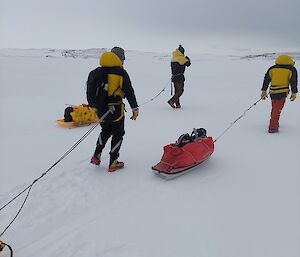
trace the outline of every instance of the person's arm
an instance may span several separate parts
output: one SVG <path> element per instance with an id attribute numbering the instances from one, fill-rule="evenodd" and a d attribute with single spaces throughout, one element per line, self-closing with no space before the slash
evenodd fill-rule
<path id="1" fill-rule="evenodd" d="M 123 84 L 122 88 L 126 98 L 132 110 L 132 115 L 129 119 L 136 120 L 139 114 L 139 110 L 133 87 L 132 86 L 131 81 L 127 72 L 124 70 L 123 80 Z"/>
<path id="2" fill-rule="evenodd" d="M 191 64 L 190 58 L 187 56 L 184 57 L 187 59 L 187 63 L 186 61 L 185 66 L 189 67 Z"/>
<path id="3" fill-rule="evenodd" d="M 292 75 L 290 81 L 291 89 L 292 93 L 297 93 L 298 91 L 297 86 L 298 82 L 298 78 L 297 71 L 295 67 L 292 67 L 291 72 L 292 70 Z"/>
<path id="4" fill-rule="evenodd" d="M 122 89 L 128 102 L 129 102 L 130 107 L 133 109 L 133 108 L 137 108 L 138 106 L 134 91 L 131 81 L 127 72 L 124 70 L 123 78 L 123 82 Z"/>
<path id="5" fill-rule="evenodd" d="M 268 98 L 267 90 L 271 81 L 271 76 L 270 78 L 269 72 L 272 67 L 270 68 L 269 68 L 264 77 L 263 85 L 261 91 L 261 96 L 260 96 L 262 100 L 266 100 L 264 99 Z"/>
<path id="6" fill-rule="evenodd" d="M 267 91 L 268 88 L 271 81 L 271 76 L 270 78 L 269 72 L 272 67 L 270 68 L 269 68 L 264 77 L 263 85 L 261 90 L 263 91 Z"/>
<path id="7" fill-rule="evenodd" d="M 295 67 L 292 67 L 291 72 L 292 70 L 292 75 L 290 79 L 290 82 L 292 94 L 291 93 L 290 100 L 292 101 L 296 100 L 298 90 L 297 88 L 298 78 L 297 71 Z"/>

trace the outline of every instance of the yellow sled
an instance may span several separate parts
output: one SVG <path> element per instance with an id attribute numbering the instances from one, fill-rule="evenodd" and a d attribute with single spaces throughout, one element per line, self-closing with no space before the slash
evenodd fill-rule
<path id="1" fill-rule="evenodd" d="M 99 118 L 97 121 L 86 123 L 75 122 L 73 121 L 69 122 L 65 122 L 64 119 L 58 119 L 60 120 L 56 120 L 56 122 L 60 127 L 67 128 L 73 128 L 85 126 L 88 126 L 99 121 Z"/>
<path id="2" fill-rule="evenodd" d="M 56 123 L 60 126 L 66 128 L 72 128 L 84 126 L 87 126 L 93 123 L 99 122 L 99 119 L 96 113 L 96 109 L 92 108 L 85 104 L 71 106 L 65 109 L 65 118 L 63 119 L 56 120 Z"/>

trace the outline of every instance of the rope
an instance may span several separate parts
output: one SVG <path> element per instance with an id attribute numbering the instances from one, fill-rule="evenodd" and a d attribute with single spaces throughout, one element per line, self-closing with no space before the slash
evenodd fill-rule
<path id="1" fill-rule="evenodd" d="M 83 141 L 98 125 L 99 124 L 96 124 L 88 130 L 70 149 L 66 152 L 49 168 L 45 172 L 41 174 L 41 176 L 36 179 L 27 187 L 13 198 L 3 206 L 0 208 L 0 212 L 2 210 L 15 200 L 21 195 L 28 190 L 27 194 L 22 204 L 17 213 L 10 223 L 9 224 L 0 235 L 0 238 L 12 224 L 16 219 L 20 213 L 24 206 L 27 200 L 33 186 L 33 185 L 41 179 L 53 168 L 62 160 L 66 157 Z"/>
<path id="2" fill-rule="evenodd" d="M 147 101 L 139 105 L 138 107 L 145 105 L 149 103 L 154 100 L 162 94 L 168 86 L 170 81 L 172 80 L 170 78 L 162 90 L 157 94 L 153 97 Z M 125 111 L 129 111 L 127 110 L 131 109 L 133 108 L 126 108 Z"/>
<path id="3" fill-rule="evenodd" d="M 22 204 L 17 213 L 10 223 L 8 225 L 3 231 L 0 235 L 0 237 L 3 235 L 10 226 L 16 219 L 23 208 L 25 204 L 25 203 L 27 200 L 33 185 L 33 184 L 32 182 L 31 186 L 30 186 L 26 196 Z"/>
<path id="4" fill-rule="evenodd" d="M 43 177 L 54 167 L 62 160 L 68 155 L 84 140 L 98 125 L 99 124 L 96 124 L 86 132 L 71 148 L 60 157 L 58 161 L 57 161 L 46 171 L 39 177 L 32 182 L 32 184 L 27 187 L 13 198 L 8 202 L 0 208 L 0 212 L 1 211 L 16 199 L 26 191 L 30 188 L 38 181 Z"/>
<path id="5" fill-rule="evenodd" d="M 24 206 L 28 198 L 32 188 L 34 184 L 44 177 L 48 172 L 52 169 L 61 161 L 71 153 L 88 135 L 98 126 L 101 121 L 103 121 L 106 116 L 111 112 L 110 108 L 101 118 L 99 122 L 91 127 L 71 148 L 66 152 L 49 168 L 36 179 L 28 186 L 9 201 L 0 208 L 0 212 L 1 211 L 25 192 L 28 190 L 27 194 L 22 204 L 17 213 L 10 223 L 9 224 L 0 235 L 0 237 L 1 237 L 17 218 Z M 143 105 L 147 104 L 157 98 L 166 88 L 170 80 L 169 80 L 166 85 L 159 93 L 149 100 L 139 106 L 139 107 Z"/>
<path id="6" fill-rule="evenodd" d="M 89 134 L 98 126 L 100 122 L 91 127 L 71 148 L 67 151 L 51 166 L 28 186 L 4 205 L 0 208 L 0 212 L 1 211 L 20 196 L 25 192 L 27 191 L 26 197 L 25 198 L 22 204 L 14 218 L 11 221 L 3 231 L 0 235 L 0 237 L 3 235 L 12 224 L 15 221 L 22 210 L 28 198 L 32 188 L 36 182 L 37 182 L 41 179 L 51 170 L 61 161 L 71 153 Z M 247 109 L 236 119 L 213 141 L 216 142 L 239 120 L 243 117 L 245 116 L 246 112 L 253 108 L 258 102 L 262 100 L 263 99 L 259 99 Z M 153 97 L 147 101 L 138 106 L 139 107 L 147 104 L 154 100 L 165 91 L 166 87 L 168 86 L 171 79 L 169 79 L 164 88 L 157 94 Z M 8 245 L 0 241 L 0 253 L 3 249 L 5 245 L 6 246 L 10 249 L 11 257 L 13 256 L 13 252 L 12 248 Z M 102 116 L 100 120 L 102 120 L 109 114 L 110 110 L 109 110 Z"/>
<path id="7" fill-rule="evenodd" d="M 238 119 L 239 120 L 246 115 L 246 111 L 247 112 L 254 107 L 257 103 L 261 101 L 262 100 L 261 98 L 254 103 L 248 108 L 238 117 L 220 134 L 214 141 L 214 143 L 222 137 L 236 122 L 237 124 Z"/>

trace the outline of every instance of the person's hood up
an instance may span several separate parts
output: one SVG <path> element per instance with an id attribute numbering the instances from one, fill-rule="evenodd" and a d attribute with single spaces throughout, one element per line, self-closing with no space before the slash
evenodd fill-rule
<path id="1" fill-rule="evenodd" d="M 283 54 L 279 56 L 278 56 L 275 61 L 275 64 L 282 65 L 294 65 L 294 61 L 290 56 Z"/>
<path id="2" fill-rule="evenodd" d="M 178 48 L 174 51 L 173 50 L 172 56 L 172 60 L 170 61 L 174 62 L 178 62 L 180 65 L 184 65 L 188 60 L 185 57 L 183 53 L 180 52 Z"/>
<path id="3" fill-rule="evenodd" d="M 114 53 L 110 52 L 105 52 L 100 56 L 100 60 L 99 61 L 101 66 L 104 67 L 116 67 L 114 66 L 122 67 L 122 62 L 118 56 Z"/>

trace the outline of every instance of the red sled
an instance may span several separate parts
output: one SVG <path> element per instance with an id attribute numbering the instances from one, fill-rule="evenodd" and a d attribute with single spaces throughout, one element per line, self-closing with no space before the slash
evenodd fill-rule
<path id="1" fill-rule="evenodd" d="M 214 151 L 214 142 L 212 137 L 206 137 L 206 132 L 203 128 L 204 133 L 205 134 L 199 137 L 195 137 L 195 135 L 183 134 L 178 140 L 175 144 L 171 144 L 164 146 L 164 152 L 160 162 L 154 166 L 152 168 L 155 174 L 165 179 L 171 179 L 180 175 L 184 174 L 200 164 L 211 156 Z"/>

